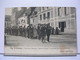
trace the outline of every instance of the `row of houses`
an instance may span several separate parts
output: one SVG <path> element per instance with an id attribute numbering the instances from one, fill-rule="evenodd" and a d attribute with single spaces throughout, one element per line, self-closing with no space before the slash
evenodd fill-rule
<path id="1" fill-rule="evenodd" d="M 46 24 L 50 23 L 50 26 L 53 27 L 54 27 L 54 30 L 57 26 L 61 31 L 62 32 L 75 32 L 76 30 L 76 8 L 72 7 L 32 7 L 26 8 L 28 7 L 22 7 L 20 11 L 16 10 L 19 8 L 14 8 L 12 9 L 12 13 L 11 22 L 12 20 L 11 26 L 21 27 L 20 26 L 24 27 L 24 26 L 26 27 L 30 24 L 34 24 L 32 25 L 37 27 L 38 24 Z"/>

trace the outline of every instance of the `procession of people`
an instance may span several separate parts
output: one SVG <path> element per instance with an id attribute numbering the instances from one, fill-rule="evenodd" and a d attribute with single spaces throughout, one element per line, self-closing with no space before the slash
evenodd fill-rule
<path id="1" fill-rule="evenodd" d="M 41 40 L 44 44 L 45 41 L 50 42 L 50 35 L 54 35 L 54 34 L 58 35 L 59 34 L 59 30 L 57 26 L 55 30 L 53 26 L 52 28 L 49 23 L 47 24 L 38 24 L 37 28 L 34 24 L 34 26 L 31 24 L 30 23 L 28 27 L 27 25 L 27 29 L 24 25 L 24 27 L 20 26 L 19 28 L 15 27 L 11 28 L 7 28 L 5 29 L 5 33 L 9 35 L 21 36 L 26 38 L 26 37 L 30 39 L 36 39 Z"/>

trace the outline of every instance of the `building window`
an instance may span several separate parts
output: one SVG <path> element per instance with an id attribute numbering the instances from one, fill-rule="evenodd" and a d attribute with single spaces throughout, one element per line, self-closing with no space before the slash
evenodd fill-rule
<path id="1" fill-rule="evenodd" d="M 53 18 L 53 9 L 51 12 L 51 18 Z"/>
<path id="2" fill-rule="evenodd" d="M 42 15 L 40 15 L 40 20 L 42 20 Z"/>
<path id="3" fill-rule="evenodd" d="M 41 6 L 40 8 L 40 13 L 41 11 Z"/>
<path id="4" fill-rule="evenodd" d="M 58 16 L 60 16 L 60 11 L 61 7 L 59 7 L 58 10 Z"/>
<path id="5" fill-rule="evenodd" d="M 48 6 L 47 9 L 49 8 Z"/>
<path id="6" fill-rule="evenodd" d="M 33 18 L 33 22 L 34 24 L 34 20 Z"/>
<path id="7" fill-rule="evenodd" d="M 45 16 L 45 12 L 43 15 L 43 16 L 44 21 L 46 17 Z"/>
<path id="8" fill-rule="evenodd" d="M 69 8 L 71 9 L 71 14 L 76 13 L 76 8 L 74 7 Z"/>
<path id="9" fill-rule="evenodd" d="M 25 19 L 24 22 L 25 24 Z"/>
<path id="10" fill-rule="evenodd" d="M 42 10 L 44 10 L 44 7 L 42 7 Z"/>
<path id="11" fill-rule="evenodd" d="M 47 18 L 50 19 L 50 12 L 47 12 Z"/>
<path id="12" fill-rule="evenodd" d="M 21 21 L 22 24 L 23 20 L 23 18 Z"/>
<path id="13" fill-rule="evenodd" d="M 66 7 L 64 7 L 64 13 L 66 16 L 67 12 Z"/>
<path id="14" fill-rule="evenodd" d="M 20 24 L 20 21 L 17 23 Z"/>

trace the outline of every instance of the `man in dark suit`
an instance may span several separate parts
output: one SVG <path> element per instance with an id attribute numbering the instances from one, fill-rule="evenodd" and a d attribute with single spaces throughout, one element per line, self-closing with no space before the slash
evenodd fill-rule
<path id="1" fill-rule="evenodd" d="M 51 28 L 50 24 L 48 24 L 46 29 L 47 39 L 48 43 L 49 41 L 49 40 L 51 32 Z"/>
<path id="2" fill-rule="evenodd" d="M 27 29 L 27 37 L 30 38 L 30 26 L 28 26 Z"/>
<path id="3" fill-rule="evenodd" d="M 31 24 L 29 29 L 30 33 L 30 38 L 33 38 L 33 25 Z"/>
<path id="4" fill-rule="evenodd" d="M 41 27 L 39 23 L 38 25 L 37 29 L 38 37 L 39 41 L 41 38 Z"/>
<path id="5" fill-rule="evenodd" d="M 44 39 L 46 35 L 46 28 L 44 24 L 43 24 L 41 28 L 41 34 L 42 42 L 44 42 Z"/>

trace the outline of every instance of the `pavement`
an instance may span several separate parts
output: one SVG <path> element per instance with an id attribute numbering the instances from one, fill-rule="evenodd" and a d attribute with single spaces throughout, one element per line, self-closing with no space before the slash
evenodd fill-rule
<path id="1" fill-rule="evenodd" d="M 41 55 L 39 54 L 44 55 L 75 55 L 76 53 L 76 47 L 77 43 L 76 45 L 77 40 L 76 39 L 76 35 L 72 34 L 63 34 L 65 35 L 62 34 L 58 35 L 51 35 L 50 38 L 50 42 L 47 42 L 45 37 L 45 41 L 43 44 L 41 40 L 36 39 L 32 39 L 25 37 L 27 38 L 19 36 L 6 35 L 6 43 L 7 43 L 4 48 L 5 52 L 4 50 L 6 56 L 7 55 Z"/>
<path id="2" fill-rule="evenodd" d="M 77 39 L 76 40 L 76 35 L 72 34 L 73 35 L 69 34 L 71 35 L 51 35 L 50 38 L 50 42 L 47 42 L 46 40 L 47 40 L 45 36 L 45 38 L 45 42 L 43 43 L 42 44 L 42 40 L 36 39 L 32 39 L 25 37 L 17 36 L 7 35 L 6 38 L 7 45 L 5 46 L 52 46 L 56 44 L 56 45 L 61 44 L 72 44 L 72 45 L 76 43 Z"/>

